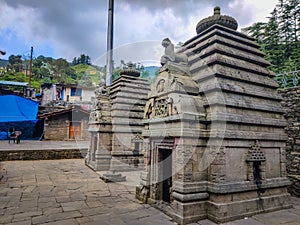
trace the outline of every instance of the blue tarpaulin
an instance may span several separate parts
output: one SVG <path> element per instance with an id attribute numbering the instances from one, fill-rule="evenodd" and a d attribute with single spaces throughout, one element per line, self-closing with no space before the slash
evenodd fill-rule
<path id="1" fill-rule="evenodd" d="M 19 96 L 13 95 L 3 95 L 5 96 L 0 96 L 0 122 L 10 122 L 31 121 L 36 121 L 36 119 L 38 111 L 38 102 L 33 101 L 29 99 L 23 98 Z"/>

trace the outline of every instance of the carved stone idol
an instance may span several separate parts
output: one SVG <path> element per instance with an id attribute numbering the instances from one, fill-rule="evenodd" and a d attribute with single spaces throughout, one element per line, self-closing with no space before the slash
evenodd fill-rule
<path id="1" fill-rule="evenodd" d="M 186 54 L 182 53 L 176 53 L 174 49 L 174 45 L 172 43 L 169 38 L 165 38 L 162 42 L 162 46 L 165 47 L 165 56 L 164 54 L 161 58 L 161 64 L 162 66 L 166 64 L 168 61 L 176 63 L 185 64 L 189 63 L 188 62 L 188 58 Z"/>
<path id="2" fill-rule="evenodd" d="M 106 95 L 108 94 L 108 90 L 105 83 L 104 82 L 100 82 L 95 91 L 95 93 L 96 97 L 97 97 L 101 96 Z"/>

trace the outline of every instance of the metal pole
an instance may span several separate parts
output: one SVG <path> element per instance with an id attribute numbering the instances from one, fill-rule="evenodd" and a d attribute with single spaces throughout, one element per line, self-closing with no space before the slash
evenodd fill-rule
<path id="1" fill-rule="evenodd" d="M 110 86 L 112 82 L 113 64 L 113 26 L 114 8 L 114 0 L 109 0 L 108 15 L 108 22 L 107 41 L 107 49 L 106 68 L 106 86 Z"/>
<path id="2" fill-rule="evenodd" d="M 31 86 L 31 81 L 32 71 L 32 67 L 33 59 L 32 61 L 33 55 L 33 47 L 31 47 L 30 62 L 30 66 L 29 77 L 28 86 L 30 90 Z"/>

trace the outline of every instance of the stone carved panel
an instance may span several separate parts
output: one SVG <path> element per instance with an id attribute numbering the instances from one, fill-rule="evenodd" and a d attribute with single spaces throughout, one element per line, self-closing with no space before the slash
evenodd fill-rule
<path id="1" fill-rule="evenodd" d="M 106 106 L 105 105 L 107 101 L 108 103 L 109 93 L 109 88 L 107 87 L 106 86 L 104 82 L 101 82 L 97 87 L 95 91 L 95 95 L 96 97 L 93 103 L 93 109 L 91 113 L 90 112 L 89 121 L 91 123 L 98 123 L 105 122 L 103 118 L 103 113 L 102 113 Z"/>
<path id="2" fill-rule="evenodd" d="M 166 80 L 162 79 L 158 81 L 156 88 L 157 93 L 163 92 L 165 89 L 165 81 Z"/>
<path id="3" fill-rule="evenodd" d="M 143 140 L 141 136 L 141 134 L 136 134 L 136 135 L 134 138 L 133 137 L 131 141 L 133 146 L 132 147 L 133 151 L 136 153 L 140 152 L 142 149 L 143 144 Z"/>
<path id="4" fill-rule="evenodd" d="M 221 147 L 221 148 L 215 151 L 211 151 L 210 153 L 210 157 L 214 158 L 213 159 L 212 165 L 213 164 L 220 165 L 224 165 L 226 163 L 225 152 L 225 147 Z"/>
<path id="5" fill-rule="evenodd" d="M 260 149 L 260 146 L 258 141 L 256 141 L 255 146 L 254 144 L 248 152 L 247 159 L 245 160 L 249 162 L 252 161 L 265 161 L 266 159 L 265 155 L 264 154 Z"/>
<path id="6" fill-rule="evenodd" d="M 145 108 L 144 118 L 146 119 L 157 118 L 161 118 L 170 116 L 176 114 L 178 114 L 178 110 L 172 98 L 171 97 L 167 97 L 167 98 L 158 99 L 154 99 L 154 98 L 148 101 Z"/>
<path id="7" fill-rule="evenodd" d="M 109 94 L 109 89 L 104 82 L 101 82 L 97 87 L 95 91 L 96 98 L 102 96 L 108 96 Z"/>
<path id="8" fill-rule="evenodd" d="M 149 119 L 154 117 L 154 100 L 153 98 L 151 99 L 147 102 L 145 106 L 144 117 L 145 119 Z"/>
<path id="9" fill-rule="evenodd" d="M 247 161 L 247 180 L 252 181 L 254 181 L 259 184 L 260 182 L 266 178 L 266 159 L 265 154 L 261 151 L 259 142 L 256 140 L 255 144 L 250 148 L 247 154 L 246 163 Z"/>
<path id="10" fill-rule="evenodd" d="M 158 99 L 160 100 L 156 100 L 154 104 L 154 116 L 157 117 L 165 117 L 169 116 L 168 100 L 166 99 Z"/>
<path id="11" fill-rule="evenodd" d="M 101 110 L 102 106 L 102 103 L 98 100 L 100 99 L 96 98 L 93 103 L 93 108 L 96 110 Z"/>
<path id="12" fill-rule="evenodd" d="M 226 166 L 225 168 L 226 160 L 226 151 L 225 147 L 220 147 L 222 148 L 210 151 L 210 155 L 209 156 L 212 160 L 212 162 L 210 166 L 210 181 L 215 182 L 222 182 L 226 181 Z"/>
<path id="13" fill-rule="evenodd" d="M 218 182 L 222 182 L 226 181 L 226 178 L 225 167 L 223 167 L 219 165 L 211 165 L 210 168 L 210 181 L 220 183 Z"/>
<path id="14" fill-rule="evenodd" d="M 103 117 L 101 111 L 92 111 L 90 114 L 89 120 L 90 124 L 91 122 L 96 123 L 104 122 Z"/>

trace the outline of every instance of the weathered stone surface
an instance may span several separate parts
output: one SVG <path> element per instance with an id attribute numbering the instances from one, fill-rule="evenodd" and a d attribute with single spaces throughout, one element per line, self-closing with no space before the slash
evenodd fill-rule
<path id="1" fill-rule="evenodd" d="M 283 162 L 287 161 L 286 162 L 287 175 L 290 179 L 292 183 L 289 188 L 289 192 L 293 195 L 300 196 L 300 137 L 300 93 L 299 88 L 292 88 L 280 90 L 280 92 L 283 98 L 282 105 L 286 109 L 285 118 L 287 119 L 288 123 L 285 129 L 287 136 L 288 134 L 286 153 L 287 153 L 286 160 L 284 157 Z"/>
<path id="2" fill-rule="evenodd" d="M 250 38 L 245 35 L 216 23 L 211 25 L 196 36 L 183 44 L 178 53 L 188 55 L 189 69 L 180 69 L 180 62 L 164 63 L 155 81 L 151 87 L 145 109 L 144 120 L 145 127 L 142 134 L 144 138 L 144 151 L 146 166 L 139 186 L 136 193 L 138 198 L 154 205 L 170 215 L 181 224 L 195 221 L 200 218 L 208 218 L 217 222 L 224 222 L 263 212 L 291 207 L 289 195 L 286 188 L 290 182 L 287 178 L 284 146 L 287 136 L 284 132 L 286 122 L 283 116 L 284 110 L 280 104 L 282 98 L 276 91 L 277 86 L 271 78 L 274 74 L 267 68 L 269 63 L 263 58 L 264 54 L 259 50 L 259 46 Z"/>
<path id="3" fill-rule="evenodd" d="M 115 80 L 109 88 L 105 87 L 105 92 L 98 91 L 97 93 L 95 107 L 91 114 L 89 131 L 91 132 L 91 140 L 89 150 L 86 159 L 86 164 L 95 170 L 103 171 L 108 170 L 115 171 L 134 170 L 140 167 L 137 165 L 142 165 L 142 143 L 140 135 L 143 128 L 142 120 L 144 112 L 144 108 L 146 101 L 146 97 L 149 89 L 147 81 L 136 76 L 138 71 L 127 69 L 122 72 L 120 77 Z M 134 72 L 134 76 L 130 74 Z"/>
<path id="4" fill-rule="evenodd" d="M 83 158 L 84 156 L 81 150 L 79 149 L 66 149 L 58 150 L 50 149 L 48 150 L 16 150 L 0 151 L 0 161 L 17 160 L 45 160 L 62 159 Z"/>

